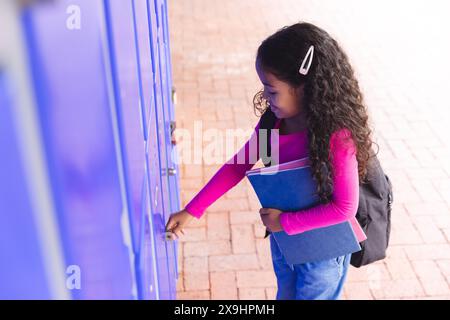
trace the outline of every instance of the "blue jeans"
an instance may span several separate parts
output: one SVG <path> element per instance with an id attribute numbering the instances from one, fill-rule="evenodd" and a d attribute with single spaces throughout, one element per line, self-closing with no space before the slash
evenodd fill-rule
<path id="1" fill-rule="evenodd" d="M 270 235 L 270 242 L 273 266 L 276 275 L 278 288 L 276 298 L 278 300 L 338 300 L 343 288 L 351 258 L 351 254 L 341 256 L 328 260 L 298 264 L 288 264 L 285 260 L 277 244 L 272 235 Z"/>

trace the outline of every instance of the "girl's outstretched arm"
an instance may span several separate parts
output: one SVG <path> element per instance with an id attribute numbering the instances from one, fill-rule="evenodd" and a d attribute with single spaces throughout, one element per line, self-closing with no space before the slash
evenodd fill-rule
<path id="1" fill-rule="evenodd" d="M 218 170 L 215 174 L 190 202 L 186 205 L 185 210 L 198 219 L 202 216 L 205 210 L 219 198 L 243 179 L 247 170 L 250 170 L 259 159 L 258 137 L 257 133 L 259 129 L 260 123 L 258 122 L 251 136 L 242 148 Z"/>

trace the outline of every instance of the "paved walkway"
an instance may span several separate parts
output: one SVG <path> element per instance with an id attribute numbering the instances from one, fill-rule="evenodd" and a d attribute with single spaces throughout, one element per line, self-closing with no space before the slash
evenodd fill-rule
<path id="1" fill-rule="evenodd" d="M 254 67 L 254 59 L 257 46 L 267 36 L 281 27 L 301 20 L 314 23 L 330 32 L 345 48 L 357 72 L 374 123 L 376 140 L 380 147 L 380 159 L 395 188 L 392 237 L 387 259 L 362 269 L 351 268 L 343 299 L 372 299 L 429 298 L 450 299 L 450 136 L 447 131 L 450 121 L 450 107 L 447 98 L 450 91 L 450 43 L 447 33 L 450 27 L 450 20 L 444 16 L 450 9 L 447 1 L 434 1 L 431 8 L 428 1 L 394 2 L 385 0 L 369 2 L 320 0 L 245 1 L 173 0 L 168 3 L 174 81 L 178 94 L 177 115 L 178 127 L 194 131 L 200 120 L 204 131 L 210 128 L 235 128 L 252 129 L 258 119 L 253 113 L 251 100 L 260 85 Z M 264 231 L 258 212 L 260 206 L 248 183 L 244 180 L 208 209 L 202 219 L 191 224 L 180 241 L 178 299 L 275 299 L 276 282 L 271 263 L 268 239 L 263 239 Z M 189 201 L 219 168 L 219 164 L 185 164 L 180 167 L 183 206 Z"/>

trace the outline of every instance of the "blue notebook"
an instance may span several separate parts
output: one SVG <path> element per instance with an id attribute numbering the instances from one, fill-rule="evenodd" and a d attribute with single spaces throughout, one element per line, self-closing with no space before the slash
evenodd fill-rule
<path id="1" fill-rule="evenodd" d="M 347 221 L 342 223 L 326 227 L 316 229 L 293 235 L 288 235 L 285 231 L 273 232 L 272 235 L 276 241 L 288 264 L 295 264 L 320 261 L 359 251 L 362 249 L 355 235 L 350 222 Z M 319 200 L 318 196 L 314 193 L 316 189 L 316 184 L 311 175 L 311 167 L 307 165 L 305 166 L 276 171 L 277 173 L 265 174 L 257 170 L 253 170 L 247 171 L 246 175 L 252 185 L 263 208 L 274 208 L 284 211 L 295 211 L 309 208 L 318 204 Z"/>

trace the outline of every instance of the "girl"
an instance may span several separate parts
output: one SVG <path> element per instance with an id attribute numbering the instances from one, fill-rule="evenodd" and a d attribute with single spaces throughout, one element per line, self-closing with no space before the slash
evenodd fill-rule
<path id="1" fill-rule="evenodd" d="M 254 98 L 254 108 L 265 116 L 273 114 L 276 121 L 274 133 L 278 135 L 279 162 L 283 163 L 308 156 L 313 174 L 318 186 L 317 192 L 321 200 L 320 204 L 311 208 L 294 212 L 282 212 L 274 208 L 262 208 L 259 212 L 263 223 L 270 232 L 284 231 L 290 235 L 355 219 L 359 198 L 359 182 L 365 179 L 372 141 L 368 121 L 368 113 L 363 103 L 363 97 L 348 58 L 335 40 L 325 31 L 309 23 L 298 23 L 281 29 L 263 41 L 258 48 L 255 63 L 256 71 L 264 87 Z M 273 265 L 278 284 L 277 299 L 339 299 L 349 266 L 351 253 L 328 260 L 294 265 L 287 264 L 271 235 L 270 243 Z M 179 237 L 183 229 L 193 217 L 199 219 L 207 208 L 221 196 L 245 177 L 245 172 L 251 169 L 254 163 L 240 164 L 237 160 L 241 151 L 250 160 L 250 145 L 252 138 L 258 140 L 259 121 L 252 136 L 242 149 L 229 161 L 222 166 L 206 185 L 188 204 L 185 209 L 171 215 L 166 227 Z M 359 242 L 366 239 L 363 233 L 357 233 Z"/>

